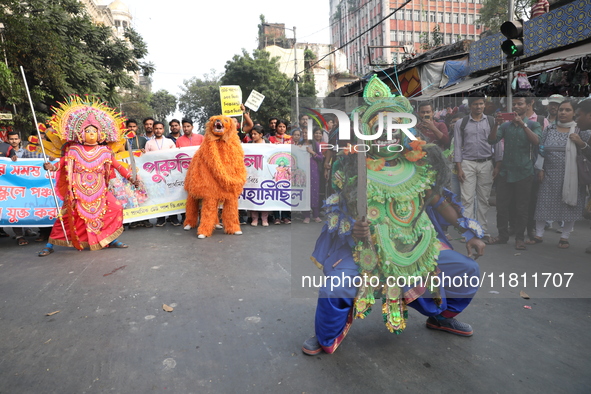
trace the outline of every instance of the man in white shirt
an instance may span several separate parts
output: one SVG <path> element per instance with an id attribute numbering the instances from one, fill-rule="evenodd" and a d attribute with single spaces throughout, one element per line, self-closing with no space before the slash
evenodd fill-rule
<path id="1" fill-rule="evenodd" d="M 154 138 L 147 141 L 145 148 L 146 152 L 165 150 L 176 148 L 175 143 L 170 139 L 164 137 L 164 124 L 161 122 L 154 122 L 153 126 Z M 165 226 L 166 222 L 166 217 L 159 217 L 157 220 L 156 227 L 161 227 Z M 175 226 L 181 225 L 180 224 L 175 214 L 171 219 L 171 223 Z"/>
<path id="2" fill-rule="evenodd" d="M 146 152 L 164 150 L 171 149 L 176 147 L 175 143 L 170 139 L 164 137 L 164 124 L 161 122 L 154 122 L 153 129 L 154 134 L 154 138 L 147 141 L 145 148 Z"/>

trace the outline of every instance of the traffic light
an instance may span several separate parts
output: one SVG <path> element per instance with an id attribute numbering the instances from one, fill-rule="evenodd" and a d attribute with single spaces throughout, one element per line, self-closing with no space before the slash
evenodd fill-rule
<path id="1" fill-rule="evenodd" d="M 503 52 L 507 55 L 507 58 L 512 58 L 517 57 L 523 55 L 524 51 L 523 36 L 523 25 L 522 21 L 516 20 L 512 21 L 508 21 L 504 22 L 501 26 L 501 32 L 507 39 L 501 44 L 501 48 Z"/>

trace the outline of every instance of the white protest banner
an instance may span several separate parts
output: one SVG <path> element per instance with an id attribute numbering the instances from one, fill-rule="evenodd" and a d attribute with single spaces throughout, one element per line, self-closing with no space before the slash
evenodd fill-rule
<path id="1" fill-rule="evenodd" d="M 244 105 L 249 108 L 256 112 L 260 107 L 265 97 L 265 96 L 258 92 L 254 90 L 252 90 L 247 100 Z"/>
<path id="2" fill-rule="evenodd" d="M 310 154 L 304 149 L 294 145 L 255 144 L 243 144 L 245 152 L 245 164 L 247 168 L 247 180 L 239 200 L 239 208 L 243 209 L 265 211 L 305 211 L 310 210 Z"/>
<path id="3" fill-rule="evenodd" d="M 242 115 L 242 111 L 240 107 L 242 100 L 242 92 L 240 86 L 234 85 L 219 86 L 220 92 L 220 96 L 222 112 L 222 115 L 227 116 L 237 116 Z"/>

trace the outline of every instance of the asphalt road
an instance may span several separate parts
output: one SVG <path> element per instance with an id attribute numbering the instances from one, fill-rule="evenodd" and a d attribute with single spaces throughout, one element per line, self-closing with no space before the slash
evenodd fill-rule
<path id="1" fill-rule="evenodd" d="M 591 340 L 587 327 L 591 326 L 591 256 L 583 253 L 591 238 L 589 222 L 578 222 L 568 250 L 557 249 L 559 234 L 548 232 L 544 243 L 517 253 L 512 244 L 487 247 L 486 255 L 479 260 L 482 273 L 493 274 L 494 282 L 487 280 L 461 319 L 474 327 L 474 337 L 464 338 L 425 329 L 425 318 L 411 309 L 408 329 L 401 336 L 388 333 L 377 310 L 366 319 L 356 321 L 344 342 L 334 355 L 305 356 L 300 350 L 302 342 L 314 333 L 315 289 L 301 290 L 301 275 L 314 275 L 320 272 L 308 259 L 321 226 L 313 223 L 262 227 L 244 226 L 242 236 L 225 235 L 219 230 L 210 239 L 198 240 L 195 233 L 172 227 L 128 230 L 119 238 L 130 245 L 129 249 L 110 249 L 93 252 L 56 247 L 56 252 L 44 258 L 36 257 L 41 245 L 16 246 L 14 239 L 0 238 L 0 393 L 185 393 L 284 392 L 288 393 L 361 392 L 502 393 L 591 393 L 589 368 Z M 549 280 L 564 281 L 558 290 L 550 283 L 544 290 L 542 273 L 553 273 Z M 521 276 L 515 288 L 509 284 L 510 273 L 525 274 L 529 281 L 525 287 Z M 574 273 L 567 289 L 565 273 Z M 532 298 L 523 299 L 519 291 L 525 291 Z M 537 288 L 533 282 L 535 272 L 539 274 Z M 175 309 L 165 313 L 163 303 Z M 506 274 L 503 287 L 500 277 Z M 455 242 L 460 251 L 465 247 Z"/>

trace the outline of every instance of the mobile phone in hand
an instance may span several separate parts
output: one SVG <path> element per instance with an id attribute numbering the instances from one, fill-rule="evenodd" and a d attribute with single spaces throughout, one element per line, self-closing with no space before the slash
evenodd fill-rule
<path id="1" fill-rule="evenodd" d="M 503 121 L 510 121 L 514 120 L 514 113 L 500 113 L 501 117 L 502 117 Z"/>

